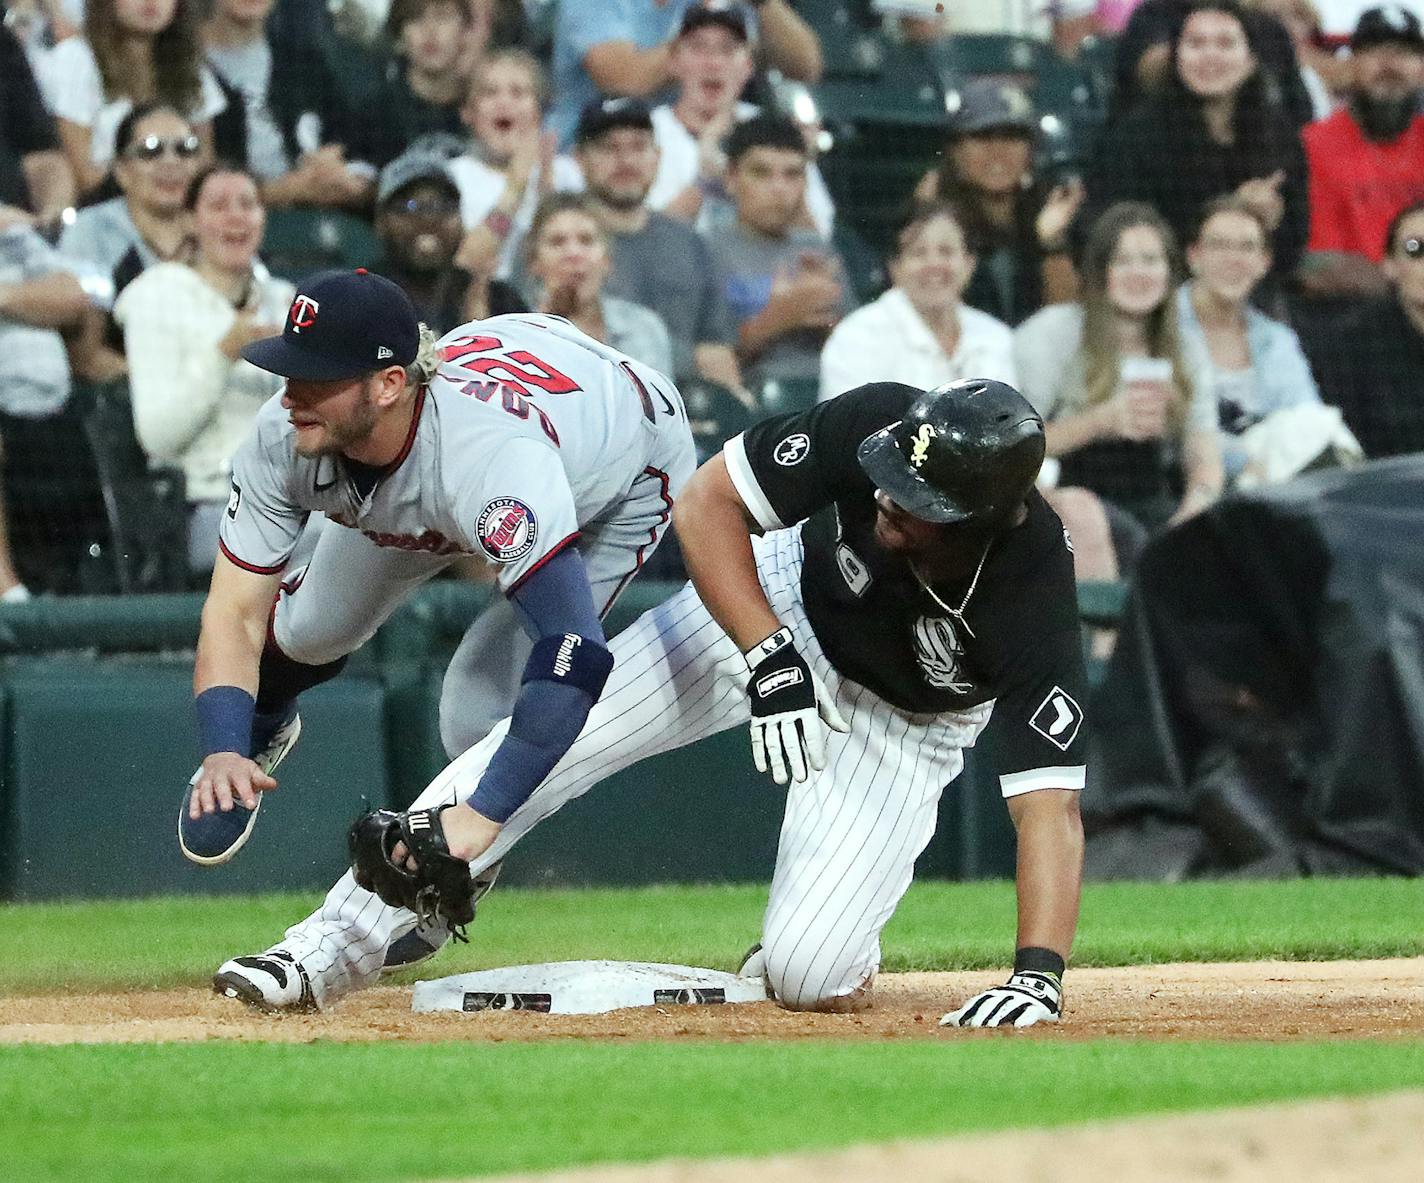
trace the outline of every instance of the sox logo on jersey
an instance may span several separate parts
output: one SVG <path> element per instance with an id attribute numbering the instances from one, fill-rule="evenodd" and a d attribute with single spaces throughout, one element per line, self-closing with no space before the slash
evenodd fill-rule
<path id="1" fill-rule="evenodd" d="M 930 685 L 960 693 L 966 693 L 973 689 L 973 683 L 964 678 L 958 660 L 963 654 L 963 648 L 952 621 L 946 617 L 922 617 L 917 620 L 913 630 L 913 640 L 917 659 L 926 680 Z"/>

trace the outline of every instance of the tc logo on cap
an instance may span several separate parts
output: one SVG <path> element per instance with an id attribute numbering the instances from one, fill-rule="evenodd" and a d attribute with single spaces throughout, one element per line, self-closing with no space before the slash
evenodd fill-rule
<path id="1" fill-rule="evenodd" d="M 319 302 L 306 295 L 300 294 L 294 299 L 290 312 L 290 318 L 294 333 L 298 333 L 304 328 L 309 328 L 314 324 L 319 308 Z"/>

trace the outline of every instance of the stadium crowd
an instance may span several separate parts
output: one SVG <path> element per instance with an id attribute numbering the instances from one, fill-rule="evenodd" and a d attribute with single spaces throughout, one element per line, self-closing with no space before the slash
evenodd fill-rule
<path id="1" fill-rule="evenodd" d="M 1121 578 L 1147 538 L 1211 504 L 1223 491 L 1286 478 L 1308 468 L 1424 450 L 1424 28 L 1408 4 L 1368 8 L 1347 37 L 1328 39 L 1309 0 L 1061 0 L 1050 9 L 1042 60 L 1107 82 L 1070 153 L 1047 134 L 1062 125 L 1021 80 L 965 67 L 964 47 L 993 32 L 956 15 L 986 5 L 856 0 L 7 0 L 0 54 L 0 601 L 104 586 L 85 566 L 113 537 L 115 449 L 142 450 L 139 466 L 181 474 L 190 579 L 210 569 L 230 456 L 276 381 L 239 359 L 245 343 L 279 330 L 299 272 L 272 238 L 285 217 L 289 239 L 335 234 L 349 257 L 398 281 L 437 333 L 475 317 L 532 309 L 556 314 L 680 381 L 706 453 L 753 418 L 885 378 L 927 387 L 970 375 L 1015 382 L 1049 422 L 1045 490 L 1074 534 L 1080 578 Z M 887 170 L 874 198 L 902 215 L 876 251 L 865 228 L 837 211 L 836 139 L 821 116 L 822 88 L 855 76 L 866 44 L 920 65 L 944 92 L 937 151 L 907 183 Z M 93 429 L 95 400 L 125 399 L 129 434 Z M 875 85 L 916 86 L 908 69 Z"/>

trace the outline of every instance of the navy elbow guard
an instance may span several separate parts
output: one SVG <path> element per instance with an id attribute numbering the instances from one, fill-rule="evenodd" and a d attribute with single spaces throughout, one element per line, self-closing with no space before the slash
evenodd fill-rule
<path id="1" fill-rule="evenodd" d="M 536 642 L 524 669 L 521 682 L 548 681 L 581 689 L 596 702 L 614 665 L 613 655 L 603 644 L 575 633 L 566 634 L 545 637 Z"/>

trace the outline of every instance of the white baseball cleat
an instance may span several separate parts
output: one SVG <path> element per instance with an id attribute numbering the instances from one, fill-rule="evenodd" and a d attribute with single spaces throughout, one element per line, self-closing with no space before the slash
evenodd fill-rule
<path id="1" fill-rule="evenodd" d="M 318 1010 L 306 971 L 291 953 L 278 946 L 261 954 L 235 958 L 225 962 L 214 976 L 212 986 L 214 993 L 240 1001 L 253 1008 L 268 1013 L 310 1013 Z"/>
<path id="2" fill-rule="evenodd" d="M 185 789 L 180 806 L 177 831 L 181 851 L 191 862 L 206 866 L 219 865 L 228 861 L 243 847 L 250 836 L 262 801 L 262 793 L 257 795 L 257 805 L 250 810 L 235 801 L 231 811 L 216 810 L 193 820 L 188 812 L 192 788 L 202 774 L 201 764 Z M 251 758 L 269 776 L 294 747 L 301 733 L 300 717 L 293 708 L 290 714 L 283 718 L 266 738 L 255 736 L 256 748 Z"/>

